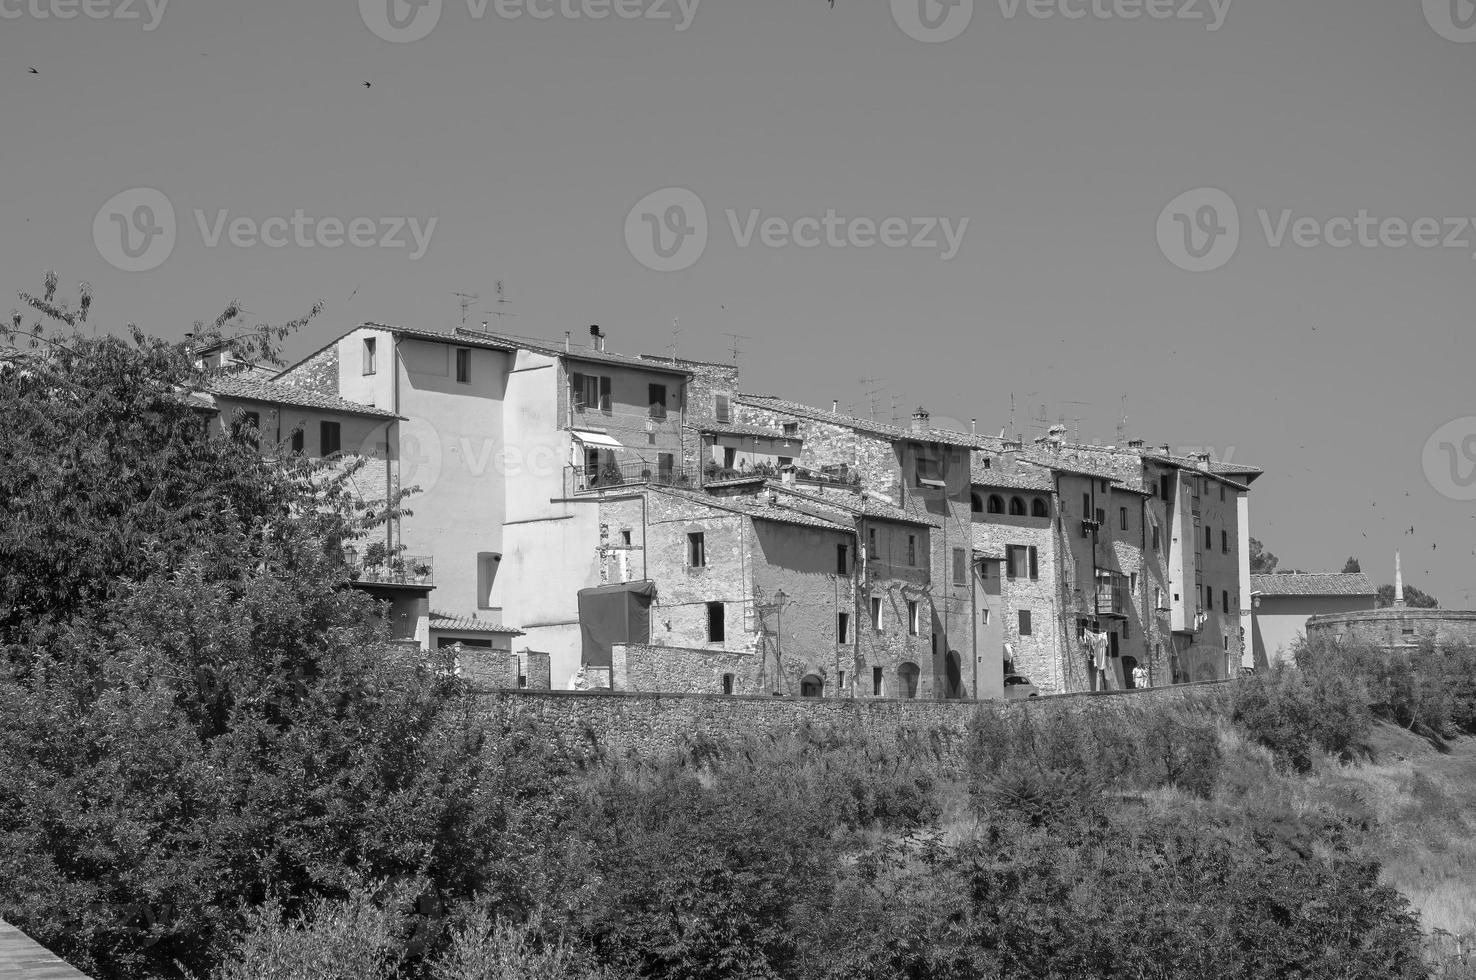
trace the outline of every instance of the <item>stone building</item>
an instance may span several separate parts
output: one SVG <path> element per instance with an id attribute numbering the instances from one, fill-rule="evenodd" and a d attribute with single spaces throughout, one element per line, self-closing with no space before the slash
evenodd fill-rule
<path id="1" fill-rule="evenodd" d="M 1262 669 L 1279 662 L 1289 662 L 1292 648 L 1299 636 L 1305 635 L 1309 617 L 1376 610 L 1378 600 L 1377 587 L 1367 574 L 1357 573 L 1252 574 L 1251 578 L 1252 628 L 1253 653 L 1256 667 Z"/>

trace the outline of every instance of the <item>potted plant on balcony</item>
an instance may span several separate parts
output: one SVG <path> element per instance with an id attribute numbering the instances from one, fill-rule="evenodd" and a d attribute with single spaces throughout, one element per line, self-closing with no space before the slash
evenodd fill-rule
<path id="1" fill-rule="evenodd" d="M 376 541 L 370 544 L 364 554 L 364 576 L 367 581 L 376 582 L 380 580 L 383 568 L 388 556 L 388 549 L 384 543 Z"/>
<path id="2" fill-rule="evenodd" d="M 429 580 L 432 570 L 431 565 L 424 559 L 416 559 L 411 567 L 417 584 L 426 584 Z"/>
<path id="3" fill-rule="evenodd" d="M 406 579 L 406 563 L 404 558 L 397 553 L 388 563 L 389 574 L 388 581 L 398 583 L 404 583 Z"/>

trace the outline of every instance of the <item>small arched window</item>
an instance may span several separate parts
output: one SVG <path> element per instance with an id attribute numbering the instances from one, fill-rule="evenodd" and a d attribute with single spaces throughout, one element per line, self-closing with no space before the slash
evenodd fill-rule
<path id="1" fill-rule="evenodd" d="M 1037 497 L 1032 499 L 1032 516 L 1039 518 L 1049 518 L 1050 515 L 1048 503 L 1042 498 Z"/>
<path id="2" fill-rule="evenodd" d="M 1009 513 L 1013 516 L 1023 516 L 1027 513 L 1023 499 L 1016 496 L 1010 498 Z"/>
<path id="3" fill-rule="evenodd" d="M 991 495 L 988 500 L 987 512 L 991 514 L 1003 514 L 1005 510 L 1003 499 L 998 495 Z"/>

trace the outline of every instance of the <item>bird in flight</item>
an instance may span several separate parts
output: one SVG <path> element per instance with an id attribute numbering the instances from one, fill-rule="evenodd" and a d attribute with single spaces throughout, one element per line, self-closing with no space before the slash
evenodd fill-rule
<path id="1" fill-rule="evenodd" d="M 364 87 L 368 88 L 372 86 L 372 83 L 368 81 L 363 81 L 362 83 Z"/>
<path id="2" fill-rule="evenodd" d="M 28 67 L 28 72 L 32 74 L 39 74 L 38 70 L 34 67 Z"/>

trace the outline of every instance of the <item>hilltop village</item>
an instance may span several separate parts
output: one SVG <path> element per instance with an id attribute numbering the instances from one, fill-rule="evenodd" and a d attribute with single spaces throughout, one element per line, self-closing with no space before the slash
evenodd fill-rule
<path id="1" fill-rule="evenodd" d="M 923 407 L 905 424 L 890 424 L 741 389 L 738 365 L 613 352 L 598 327 L 586 338 L 543 341 L 466 328 L 447 332 L 366 322 L 282 371 L 240 364 L 209 391 L 219 422 L 308 455 L 369 457 L 355 479 L 369 501 L 415 490 L 381 541 L 361 542 L 350 553 L 355 585 L 384 599 L 395 637 L 428 649 L 458 645 L 465 667 L 496 686 L 834 698 L 989 699 L 1017 695 L 1016 685 L 1043 694 L 1177 684 L 1234 677 L 1257 658 L 1250 643 L 1249 491 L 1261 470 L 1132 440 L 1116 446 L 1072 444 L 1059 429 L 1032 441 L 936 427 Z M 207 366 L 233 366 L 229 346 L 196 351 Z"/>

